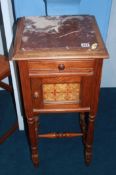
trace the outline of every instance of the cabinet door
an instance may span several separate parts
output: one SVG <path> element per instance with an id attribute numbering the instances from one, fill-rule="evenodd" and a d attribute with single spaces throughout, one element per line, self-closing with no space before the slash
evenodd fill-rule
<path id="1" fill-rule="evenodd" d="M 54 76 L 56 77 L 42 78 L 37 78 L 32 77 L 30 81 L 31 83 L 32 96 L 33 108 L 34 111 L 41 111 L 46 112 L 44 111 L 45 109 L 47 113 L 48 111 L 48 109 L 52 109 L 52 111 L 56 111 L 57 110 L 62 111 L 67 109 L 69 111 L 71 108 L 71 111 L 78 109 L 76 108 L 81 108 L 88 107 L 90 106 L 91 92 L 90 94 L 91 90 L 92 76 L 84 76 L 86 77 L 80 76 Z"/>

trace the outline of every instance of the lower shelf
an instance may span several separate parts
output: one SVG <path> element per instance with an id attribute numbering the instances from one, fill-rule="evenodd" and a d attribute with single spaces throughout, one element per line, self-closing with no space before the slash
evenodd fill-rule
<path id="1" fill-rule="evenodd" d="M 69 105 L 65 104 L 56 105 L 58 104 L 53 104 L 51 105 L 47 104 L 42 107 L 43 108 L 37 109 L 33 109 L 33 113 L 35 114 L 42 113 L 49 113 L 60 112 L 58 113 L 63 112 L 89 112 L 90 111 L 90 107 L 82 107 L 78 104 L 67 104 Z"/>

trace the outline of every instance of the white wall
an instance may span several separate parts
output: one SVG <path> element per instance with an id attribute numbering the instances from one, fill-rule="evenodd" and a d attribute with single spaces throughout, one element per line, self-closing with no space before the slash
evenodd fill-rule
<path id="1" fill-rule="evenodd" d="M 4 26 L 0 26 L 0 54 L 3 55 L 4 55 L 4 50 L 3 46 L 2 37 L 1 28 Z M 5 78 L 3 81 L 3 82 L 8 83 L 8 78 Z M 1 91 L 3 89 L 1 88 L 0 88 Z"/>
<path id="2" fill-rule="evenodd" d="M 1 26 L 0 28 L 0 54 L 4 54 L 2 41 L 1 32 Z"/>
<path id="3" fill-rule="evenodd" d="M 111 15 L 110 20 L 108 34 L 107 43 L 107 47 L 109 52 L 110 58 L 109 56 L 109 60 L 105 60 L 104 63 L 103 72 L 102 83 L 102 87 L 116 87 L 116 0 L 113 0 L 112 3 Z"/>
<path id="4" fill-rule="evenodd" d="M 7 50 L 9 51 L 11 44 L 13 36 L 13 31 L 12 29 L 14 20 L 13 18 L 12 7 L 11 0 L 0 0 L 2 13 L 4 26 L 6 40 Z M 20 92 L 18 88 L 19 88 L 17 76 L 17 73 L 15 63 L 12 61 L 10 61 L 10 65 L 12 81 L 14 92 L 15 101 L 17 116 L 18 117 L 19 129 L 22 130 L 24 129 L 23 119 L 22 112 L 22 108 L 20 96 L 19 92 Z"/>

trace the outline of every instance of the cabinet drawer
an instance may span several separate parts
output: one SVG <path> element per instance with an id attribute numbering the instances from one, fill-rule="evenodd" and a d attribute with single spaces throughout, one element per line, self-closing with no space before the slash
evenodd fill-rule
<path id="1" fill-rule="evenodd" d="M 85 60 L 81 61 L 83 60 L 73 61 L 38 61 L 34 60 L 36 61 L 28 61 L 28 66 L 30 75 L 31 74 L 39 74 L 37 73 L 44 74 L 61 73 L 74 73 L 72 74 L 77 73 L 91 73 L 93 72 L 94 64 L 94 60 Z"/>

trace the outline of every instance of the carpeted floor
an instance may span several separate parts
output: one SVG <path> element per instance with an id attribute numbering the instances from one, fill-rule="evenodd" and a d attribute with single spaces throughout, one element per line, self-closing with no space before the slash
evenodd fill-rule
<path id="1" fill-rule="evenodd" d="M 54 175 L 115 175 L 116 173 L 116 88 L 101 88 L 99 107 L 95 127 L 94 150 L 93 149 L 94 154 L 92 164 L 88 167 L 84 164 L 83 147 L 81 142 L 81 138 L 65 139 L 56 139 L 52 140 L 46 139 L 40 139 L 39 144 L 40 160 L 40 164 L 39 168 L 34 168 L 32 162 L 30 158 L 30 154 L 27 139 L 25 132 L 17 130 L 7 141 L 0 145 L 0 175 Z M 78 122 L 78 114 L 71 113 L 69 114 L 53 114 L 41 115 L 40 119 L 41 121 L 41 132 L 60 131 L 79 131 Z M 16 114 L 12 100 L 11 95 L 5 91 L 0 91 L 0 136 L 11 124 L 16 118 Z"/>

